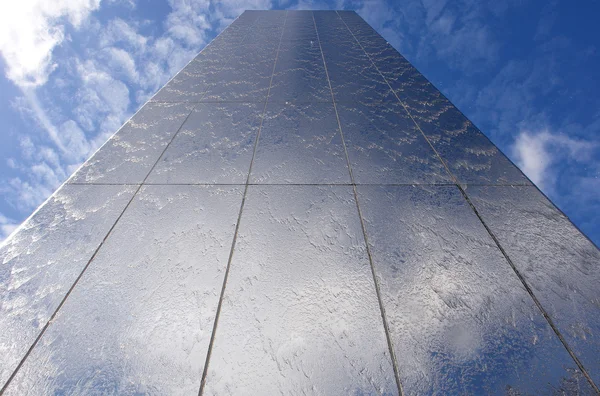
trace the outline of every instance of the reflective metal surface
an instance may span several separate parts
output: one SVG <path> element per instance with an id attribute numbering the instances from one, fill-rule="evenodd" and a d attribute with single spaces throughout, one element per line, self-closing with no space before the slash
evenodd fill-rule
<path id="1" fill-rule="evenodd" d="M 302 24 L 301 33 L 310 28 L 315 36 L 309 39 L 283 40 L 279 52 L 269 98 L 269 102 L 284 102 L 288 101 L 311 102 L 331 102 L 331 95 L 322 56 L 313 22 L 311 17 L 307 29 Z"/>
<path id="2" fill-rule="evenodd" d="M 251 186 L 248 192 L 220 318 L 208 371 L 205 394 L 321 394 L 325 395 L 396 394 L 396 385 L 359 220 L 351 186 Z"/>
<path id="3" fill-rule="evenodd" d="M 338 103 L 337 108 L 356 184 L 377 184 L 414 183 L 419 184 L 450 183 L 451 179 L 439 159 L 400 104 L 392 102 L 366 103 Z"/>
<path id="4" fill-rule="evenodd" d="M 5 383 L 49 320 L 104 238 L 133 195 L 135 188 L 131 186 L 77 186 L 67 185 L 62 188 L 30 219 L 25 222 L 20 230 L 1 246 L 0 257 L 0 386 Z"/>
<path id="5" fill-rule="evenodd" d="M 259 127 L 263 105 L 254 103 L 200 103 L 195 109 L 165 152 L 148 178 L 146 183 L 232 183 L 243 184 L 246 180 Z"/>
<path id="6" fill-rule="evenodd" d="M 255 157 L 251 178 L 251 183 L 268 184 L 292 183 L 315 184 L 325 184 L 350 183 L 349 172 L 334 107 L 331 103 L 287 104 L 272 103 L 268 105 L 266 111 Z"/>
<path id="7" fill-rule="evenodd" d="M 360 46 L 349 33 L 341 19 L 333 12 L 315 13 L 316 26 L 326 63 L 336 102 L 356 101 L 364 103 L 369 103 L 381 101 L 391 101 L 395 100 L 389 87 Z"/>
<path id="8" fill-rule="evenodd" d="M 363 210 L 370 246 L 399 368 L 403 388 L 407 394 L 486 394 L 507 392 L 511 394 L 546 394 L 556 392 L 591 393 L 589 385 L 525 290 L 497 247 L 456 186 L 358 186 L 359 202 Z"/>
<path id="9" fill-rule="evenodd" d="M 44 335 L 11 384 L 8 394 L 194 394 L 198 390 L 221 288 L 243 191 L 238 187 L 174 186 L 146 186 L 140 191 L 91 265 L 61 310 L 55 322 Z"/>
<path id="10" fill-rule="evenodd" d="M 85 183 L 128 184 L 139 184 L 143 182 L 148 173 L 156 162 L 171 139 L 179 129 L 192 110 L 193 105 L 178 103 L 148 103 L 111 138 L 75 173 L 69 182 Z"/>
<path id="11" fill-rule="evenodd" d="M 147 103 L 0 249 L 0 394 L 15 394 L 341 394 L 594 394 L 600 381 L 600 252 L 555 209 L 507 158 L 428 81 L 354 12 L 318 11 L 248 11 L 243 13 Z"/>
<path id="12" fill-rule="evenodd" d="M 534 187 L 469 187 L 467 193 L 485 222 L 497 238 L 516 267 L 531 287 L 533 292 L 554 322 L 596 383 L 600 383 L 600 251 L 584 236 Z"/>

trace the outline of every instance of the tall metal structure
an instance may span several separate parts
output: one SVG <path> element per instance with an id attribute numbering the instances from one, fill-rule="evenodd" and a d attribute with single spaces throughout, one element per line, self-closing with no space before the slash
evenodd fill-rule
<path id="1" fill-rule="evenodd" d="M 353 11 L 246 11 L 228 27 L 131 118 L 92 158 L 85 163 L 0 249 L 0 384 L 3 394 L 323 394 L 501 394 L 596 393 L 600 382 L 600 253 L 479 130 L 391 46 Z"/>

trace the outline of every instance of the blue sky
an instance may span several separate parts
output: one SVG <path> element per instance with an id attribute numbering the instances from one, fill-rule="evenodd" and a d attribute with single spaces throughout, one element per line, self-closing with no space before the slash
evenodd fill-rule
<path id="1" fill-rule="evenodd" d="M 0 4 L 0 111 L 2 143 L 0 147 L 0 240 L 6 237 L 157 90 L 244 9 L 299 8 L 356 10 L 445 94 L 524 171 L 595 243 L 600 245 L 600 80 L 600 27 L 596 24 L 600 6 L 599 1 L 475 0 L 338 1 L 324 2 L 249 0 L 192 0 L 186 1 L 114 0 L 27 0 Z"/>

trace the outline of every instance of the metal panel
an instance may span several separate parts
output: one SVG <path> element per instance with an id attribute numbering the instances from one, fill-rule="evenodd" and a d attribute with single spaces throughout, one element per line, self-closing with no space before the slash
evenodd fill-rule
<path id="1" fill-rule="evenodd" d="M 147 183 L 233 183 L 242 184 L 246 182 L 264 104 L 244 103 L 201 103 L 189 117 L 148 178 Z"/>
<path id="2" fill-rule="evenodd" d="M 317 38 L 313 17 L 313 11 L 297 11 L 295 12 L 288 12 L 286 18 L 284 31 L 282 35 L 282 42 L 285 42 L 289 40 L 297 40 L 309 42 L 311 41 L 316 42 Z"/>
<path id="3" fill-rule="evenodd" d="M 359 394 L 396 394 L 396 386 L 371 272 L 351 186 L 251 186 L 248 192 L 208 370 L 205 394 L 313 394 L 336 395 Z"/>
<path id="4" fill-rule="evenodd" d="M 0 254 L 0 389 L 17 366 L 55 311 L 131 198 L 137 186 L 82 186 L 66 185 L 57 192 L 29 219 L 24 223 L 21 229 L 2 245 Z"/>
<path id="5" fill-rule="evenodd" d="M 521 172 L 451 103 L 391 46 L 356 14 L 351 12 L 340 12 L 341 16 L 357 39 L 420 127 L 461 184 L 531 184 Z"/>
<path id="6" fill-rule="evenodd" d="M 505 392 L 512 394 L 533 394 L 591 392 L 588 384 L 560 342 L 479 220 L 455 186 L 424 187 L 404 186 L 358 186 L 359 200 L 366 222 L 366 228 L 399 369 L 402 386 L 406 394 L 493 394 Z"/>
<path id="7" fill-rule="evenodd" d="M 269 184 L 286 183 L 322 184 L 343 183 L 351 183 L 346 159 L 333 104 L 329 103 L 287 104 L 269 103 L 259 139 L 251 176 L 251 183 Z"/>
<path id="8" fill-rule="evenodd" d="M 429 183 L 448 183 L 452 182 L 442 163 L 399 103 L 389 102 L 364 104 L 356 103 L 338 103 L 337 107 L 355 183 L 362 184 Z"/>
<path id="9" fill-rule="evenodd" d="M 481 216 L 533 291 L 562 334 L 568 344 L 579 358 L 595 382 L 600 384 L 600 251 L 583 235 L 534 187 L 470 187 L 467 192 Z"/>
<path id="10" fill-rule="evenodd" d="M 390 89 L 357 42 L 353 41 L 343 23 L 335 13 L 329 14 L 315 13 L 315 21 L 331 84 L 336 102 L 355 101 L 367 103 L 396 100 Z M 328 15 L 338 19 L 327 18 Z M 342 29 L 346 29 L 345 33 Z"/>
<path id="11" fill-rule="evenodd" d="M 44 207 L 0 251 L 0 385 L 13 378 L 5 394 L 196 394 L 204 377 L 204 394 L 398 394 L 397 372 L 405 394 L 594 394 L 582 367 L 600 382 L 599 302 L 600 252 L 561 215 L 481 132 L 404 58 L 355 13 L 330 11 L 247 11 L 234 21 L 104 145 Z M 476 187 L 472 185 L 522 185 L 518 187 Z M 465 200 L 464 190 L 479 212 Z"/>
<path id="12" fill-rule="evenodd" d="M 89 268 L 8 389 L 7 394 L 193 394 L 198 391 L 242 195 L 242 189 L 237 187 L 176 186 L 145 186 L 138 194 Z"/>
<path id="13" fill-rule="evenodd" d="M 73 183 L 96 183 L 113 184 L 122 183 L 138 184 L 142 183 L 172 138 L 179 129 L 194 107 L 190 104 L 148 103 L 130 120 L 90 159 L 75 174 L 69 181 Z"/>
<path id="14" fill-rule="evenodd" d="M 322 54 L 317 40 L 307 40 L 301 39 L 282 42 L 279 52 L 269 97 L 270 102 L 276 101 L 281 102 L 291 101 L 308 102 L 331 102 L 332 98 L 324 66 Z M 314 32 L 314 25 L 311 18 L 311 24 Z"/>
<path id="15" fill-rule="evenodd" d="M 277 51 L 277 43 L 261 44 L 245 45 L 237 50 L 223 69 L 217 73 L 211 83 L 209 89 L 201 101 L 237 101 L 260 102 L 265 100 L 267 95 Z M 277 34 L 276 30 L 273 34 Z"/>

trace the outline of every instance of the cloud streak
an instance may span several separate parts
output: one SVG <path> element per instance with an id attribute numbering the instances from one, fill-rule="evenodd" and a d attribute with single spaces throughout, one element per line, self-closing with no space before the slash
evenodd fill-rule
<path id="1" fill-rule="evenodd" d="M 555 193 L 555 188 L 557 173 L 553 167 L 558 164 L 563 166 L 570 162 L 580 162 L 585 163 L 593 160 L 595 152 L 598 148 L 598 143 L 576 139 L 563 134 L 553 133 L 546 129 L 535 132 L 524 130 L 519 133 L 512 148 L 512 152 L 517 164 L 526 175 L 541 189 L 550 193 Z"/>

